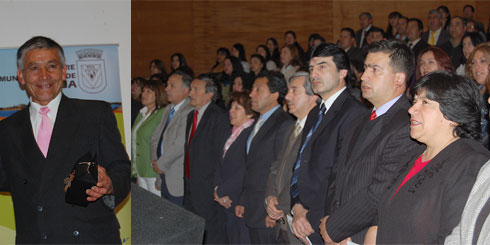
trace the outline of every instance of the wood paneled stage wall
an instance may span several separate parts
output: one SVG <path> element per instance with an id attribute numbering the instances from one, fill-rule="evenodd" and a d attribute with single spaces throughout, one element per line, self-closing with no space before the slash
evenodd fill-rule
<path id="1" fill-rule="evenodd" d="M 215 62 L 216 50 L 221 46 L 229 48 L 236 42 L 240 42 L 245 46 L 247 59 L 254 53 L 256 46 L 265 42 L 268 37 L 275 37 L 281 46 L 284 42 L 283 33 L 288 30 L 294 30 L 297 35 L 297 39 L 306 51 L 308 36 L 312 33 L 319 33 L 328 41 L 333 42 L 337 41 L 341 27 L 350 27 L 356 30 L 360 28 L 358 19 L 359 13 L 367 11 L 373 15 L 374 25 L 386 29 L 388 22 L 388 16 L 391 11 L 400 11 L 404 16 L 420 18 L 427 30 L 427 17 L 428 11 L 441 5 L 446 5 L 450 10 L 452 16 L 462 15 L 462 9 L 465 4 L 471 4 L 476 8 L 475 19 L 489 26 L 490 1 L 352 1 L 348 0 L 304 1 L 208 1 L 201 0 L 185 1 L 133 0 L 131 9 L 132 21 L 131 29 L 132 33 L 132 77 L 139 76 L 147 77 L 149 73 L 148 62 L 156 58 L 162 59 L 169 71 L 170 55 L 177 52 L 183 53 L 196 74 L 208 72 Z"/>

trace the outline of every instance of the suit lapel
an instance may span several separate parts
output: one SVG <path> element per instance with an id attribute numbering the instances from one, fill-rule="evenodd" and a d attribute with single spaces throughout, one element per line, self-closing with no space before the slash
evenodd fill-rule
<path id="1" fill-rule="evenodd" d="M 271 128 L 275 125 L 277 125 L 276 121 L 278 116 L 281 112 L 282 108 L 278 107 L 274 112 L 266 121 L 259 130 L 253 138 L 251 143 L 250 146 L 249 153 L 247 154 L 251 154 L 256 147 L 257 142 L 260 142 L 261 140 L 267 132 L 269 132 Z"/>

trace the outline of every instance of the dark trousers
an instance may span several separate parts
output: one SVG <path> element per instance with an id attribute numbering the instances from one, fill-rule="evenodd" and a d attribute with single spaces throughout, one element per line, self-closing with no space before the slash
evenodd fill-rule
<path id="1" fill-rule="evenodd" d="M 249 227 L 250 238 L 252 244 L 277 244 L 275 237 L 275 233 L 273 228 L 253 228 Z"/>
<path id="2" fill-rule="evenodd" d="M 228 209 L 222 208 L 226 216 L 226 227 L 228 238 L 229 244 L 249 244 L 251 243 L 249 230 L 248 229 L 243 218 L 240 218 L 236 216 L 234 211 L 236 206 L 232 206 Z"/>
<path id="3" fill-rule="evenodd" d="M 174 196 L 170 194 L 167 187 L 165 178 L 165 174 L 160 174 L 160 177 L 162 181 L 161 186 L 161 196 L 166 199 L 175 204 L 182 207 L 184 198 L 183 196 Z"/>

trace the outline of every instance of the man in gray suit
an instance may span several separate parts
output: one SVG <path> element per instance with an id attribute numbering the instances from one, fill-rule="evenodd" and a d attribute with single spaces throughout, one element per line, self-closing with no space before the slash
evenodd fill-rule
<path id="1" fill-rule="evenodd" d="M 442 16 L 442 14 L 438 11 L 434 9 L 433 9 L 429 11 L 428 20 L 429 31 L 423 33 L 422 36 L 422 40 L 426 41 L 429 45 L 433 45 L 440 46 L 449 40 L 450 38 L 449 32 L 443 27 Z"/>
<path id="2" fill-rule="evenodd" d="M 276 238 L 279 243 L 284 244 L 291 243 L 301 243 L 293 235 L 285 222 L 286 216 L 290 211 L 290 184 L 293 166 L 296 161 L 301 140 L 301 136 L 308 114 L 316 105 L 318 98 L 313 92 L 308 72 L 297 72 L 290 80 L 288 91 L 285 98 L 288 106 L 289 112 L 297 118 L 295 125 L 291 125 L 287 132 L 289 140 L 284 142 L 280 155 L 276 161 L 272 163 L 266 188 L 266 195 L 267 213 L 270 218 L 281 223 L 275 226 Z"/>
<path id="3" fill-rule="evenodd" d="M 161 195 L 168 200 L 180 206 L 183 206 L 183 196 L 184 192 L 183 173 L 185 134 L 187 115 L 193 108 L 189 103 L 188 95 L 192 78 L 187 74 L 180 71 L 175 71 L 169 78 L 166 89 L 168 100 L 172 103 L 166 107 L 160 124 L 156 127 L 151 140 L 150 157 L 153 168 L 158 174 L 156 186 L 161 188 Z"/>

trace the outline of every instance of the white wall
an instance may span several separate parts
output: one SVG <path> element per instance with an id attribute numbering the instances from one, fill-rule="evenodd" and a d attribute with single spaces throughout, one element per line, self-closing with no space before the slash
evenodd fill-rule
<path id="1" fill-rule="evenodd" d="M 44 0 L 0 0 L 0 29 L 2 34 L 0 40 L 0 47 L 9 48 L 17 48 L 30 38 L 39 35 L 50 37 L 62 45 L 109 44 L 119 44 L 119 62 L 121 85 L 121 90 L 124 118 L 126 149 L 130 153 L 130 90 L 131 68 L 131 0 L 52 0 L 48 1 Z"/>

